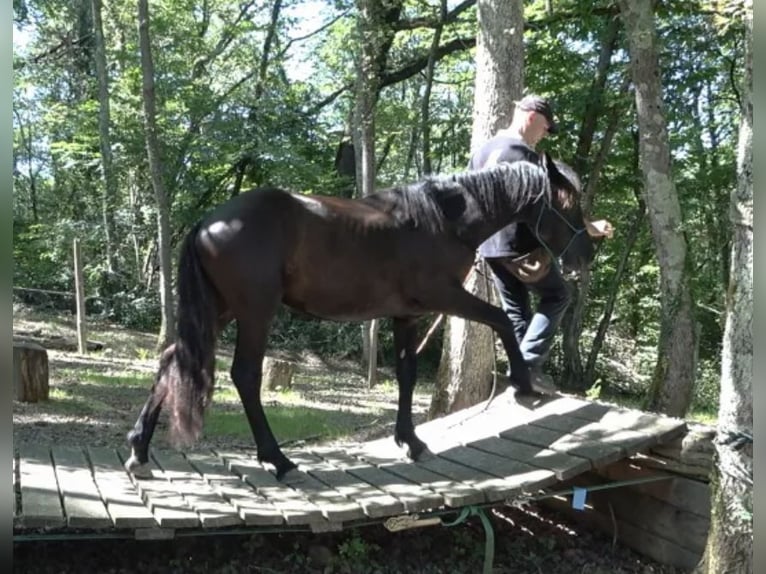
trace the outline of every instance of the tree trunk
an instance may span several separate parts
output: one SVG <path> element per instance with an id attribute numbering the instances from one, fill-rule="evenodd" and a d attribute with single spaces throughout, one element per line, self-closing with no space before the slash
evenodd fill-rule
<path id="1" fill-rule="evenodd" d="M 374 192 L 376 171 L 375 158 L 375 110 L 378 92 L 388 53 L 394 34 L 390 22 L 398 20 L 402 4 L 401 0 L 357 0 L 358 17 L 357 22 L 357 31 L 359 35 L 356 82 L 356 100 L 354 122 L 354 146 L 356 154 L 357 184 L 358 191 L 363 197 Z M 362 325 L 363 337 L 364 359 L 367 363 L 367 384 L 370 389 L 377 383 L 378 329 L 378 320 L 373 320 Z"/>
<path id="2" fill-rule="evenodd" d="M 49 398 L 49 368 L 47 350 L 36 343 L 26 342 L 13 342 L 13 377 L 14 399 L 23 402 L 33 402 L 44 401 Z"/>
<path id="3" fill-rule="evenodd" d="M 117 184 L 114 172 L 110 133 L 110 101 L 105 44 L 102 19 L 102 0 L 91 0 L 93 15 L 95 50 L 95 59 L 98 88 L 99 111 L 98 122 L 103 187 L 102 204 L 102 214 L 104 229 L 104 243 L 106 270 L 111 274 L 114 270 L 113 259 L 113 243 L 115 224 L 114 213 L 117 194 Z"/>
<path id="4" fill-rule="evenodd" d="M 431 138 L 430 101 L 430 97 L 433 84 L 437 52 L 439 47 L 443 28 L 443 23 L 447 13 L 447 0 L 441 0 L 440 19 L 434 31 L 426 72 L 424 91 L 421 106 L 421 120 L 423 167 L 424 174 L 430 174 L 433 172 L 432 165 Z"/>
<path id="5" fill-rule="evenodd" d="M 628 41 L 638 120 L 640 160 L 644 179 L 644 193 L 660 271 L 661 324 L 657 360 L 650 389 L 649 408 L 675 416 L 684 416 L 690 403 L 696 364 L 697 336 L 687 264 L 687 247 L 683 232 L 683 222 L 677 193 L 671 174 L 670 148 L 662 99 L 662 90 L 658 62 L 652 0 L 620 0 L 620 10 Z"/>
<path id="6" fill-rule="evenodd" d="M 153 188 L 157 207 L 158 241 L 160 276 L 159 286 L 162 311 L 161 326 L 157 344 L 159 350 L 165 347 L 172 341 L 172 332 L 175 326 L 175 318 L 172 288 L 170 230 L 170 212 L 163 176 L 156 121 L 156 108 L 154 86 L 154 69 L 150 41 L 148 0 L 138 0 L 138 24 L 143 92 L 144 124 L 147 154 Z"/>
<path id="7" fill-rule="evenodd" d="M 476 72 L 472 140 L 471 145 L 474 149 L 498 130 L 510 123 L 514 108 L 513 102 L 521 97 L 523 90 L 524 51 L 523 42 L 523 4 L 521 0 L 478 0 L 478 29 L 476 60 Z M 432 418 L 456 411 L 485 399 L 489 396 L 495 360 L 493 333 L 489 327 L 451 316 L 445 326 L 443 350 L 436 378 L 436 385 L 429 414 Z M 472 273 L 465 286 L 468 291 L 489 301 L 488 276 Z"/>
<path id="8" fill-rule="evenodd" d="M 752 388 L 753 370 L 753 188 L 752 125 L 753 119 L 752 86 L 752 0 L 747 0 L 745 4 L 746 37 L 745 44 L 745 76 L 742 94 L 742 111 L 737 162 L 738 186 L 732 194 L 730 215 L 734 231 L 722 358 L 721 389 L 715 462 L 711 479 L 711 522 L 705 554 L 696 571 L 706 574 L 753 573 L 753 401 Z"/>
<path id="9" fill-rule="evenodd" d="M 573 285 L 571 291 L 572 299 L 562 322 L 563 378 L 566 387 L 578 390 L 584 390 L 590 387 L 593 382 L 586 377 L 581 356 L 581 344 L 585 311 L 591 278 L 591 270 L 587 268 L 581 273 L 579 282 Z M 590 168 L 582 196 L 583 214 L 589 215 L 602 170 L 621 120 L 625 116 L 618 104 L 607 113 L 607 124 L 599 150 Z M 580 136 L 591 141 L 580 140 L 578 147 L 579 153 L 585 154 L 576 160 L 584 170 L 591 150 L 594 126 L 584 126 Z M 595 111 L 586 112 L 586 118 L 593 114 L 603 115 L 603 108 Z M 604 94 L 592 94 L 592 99 L 600 101 Z M 602 50 L 602 60 L 606 57 Z M 598 80 L 594 85 L 599 86 Z M 611 56 L 611 49 L 607 53 Z"/>

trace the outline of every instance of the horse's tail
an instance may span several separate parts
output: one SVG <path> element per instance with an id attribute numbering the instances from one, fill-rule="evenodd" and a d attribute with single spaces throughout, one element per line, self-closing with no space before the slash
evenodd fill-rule
<path id="1" fill-rule="evenodd" d="M 166 384 L 167 396 L 170 409 L 170 436 L 172 443 L 178 446 L 190 445 L 198 439 L 203 427 L 204 412 L 212 397 L 214 385 L 215 353 L 218 314 L 215 289 L 205 274 L 195 242 L 201 225 L 197 224 L 187 235 L 183 243 L 179 259 L 177 288 L 178 292 L 176 340 L 164 353 L 160 363 L 158 379 Z"/>

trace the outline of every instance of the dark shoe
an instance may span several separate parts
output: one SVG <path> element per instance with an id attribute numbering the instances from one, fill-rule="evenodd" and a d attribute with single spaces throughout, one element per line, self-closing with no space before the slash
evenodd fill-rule
<path id="1" fill-rule="evenodd" d="M 530 379 L 532 387 L 534 390 L 540 393 L 550 395 L 556 394 L 558 391 L 551 376 L 542 372 L 540 369 L 534 368 L 530 370 Z"/>

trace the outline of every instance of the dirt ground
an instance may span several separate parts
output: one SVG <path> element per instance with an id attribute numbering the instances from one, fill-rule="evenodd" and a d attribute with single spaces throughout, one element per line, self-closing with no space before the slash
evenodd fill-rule
<path id="1" fill-rule="evenodd" d="M 434 526 L 394 533 L 377 524 L 330 534 L 315 534 L 299 532 L 183 538 L 167 541 L 141 542 L 120 540 L 20 542 L 14 544 L 13 572 L 30 573 L 248 573 L 252 572 L 325 574 L 404 573 L 482 573 L 485 538 L 481 522 L 475 517 L 456 527 Z M 50 444 L 59 443 L 125 447 L 125 433 L 132 427 L 149 387 L 134 383 L 123 386 L 92 384 L 97 375 L 119 374 L 150 382 L 156 364 L 153 354 L 154 335 L 133 332 L 109 325 L 96 325 L 88 338 L 107 343 L 105 349 L 83 356 L 68 350 L 49 350 L 51 388 L 58 400 L 30 405 L 13 401 L 13 438 L 15 447 L 25 443 Z M 683 571 L 655 564 L 605 536 L 561 519 L 549 510 L 534 505 L 521 509 L 500 505 L 489 512 L 495 535 L 494 573 L 567 574 L 675 574 Z M 300 376 L 290 396 L 291 403 L 331 409 L 343 404 L 344 416 L 353 417 L 354 430 L 342 440 L 366 440 L 392 433 L 397 391 L 393 385 L 383 385 L 372 392 L 364 389 L 362 373 L 350 364 L 336 364 L 308 355 L 298 357 Z M 14 309 L 14 335 L 61 336 L 74 340 L 74 320 L 70 317 L 48 317 Z M 206 437 L 197 448 L 253 446 L 235 437 Z M 417 423 L 425 419 L 430 397 L 426 388 L 415 396 L 414 414 Z M 167 446 L 161 426 L 152 445 Z M 280 400 L 278 394 L 266 396 L 266 403 Z M 234 401 L 225 408 L 242 410 Z M 456 516 L 444 516 L 446 522 Z"/>

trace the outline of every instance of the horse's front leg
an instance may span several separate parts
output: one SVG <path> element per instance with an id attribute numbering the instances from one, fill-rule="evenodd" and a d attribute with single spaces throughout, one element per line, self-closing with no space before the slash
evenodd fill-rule
<path id="1" fill-rule="evenodd" d="M 520 394 L 536 394 L 531 385 L 529 369 L 525 362 L 515 335 L 512 323 L 503 310 L 490 304 L 465 290 L 461 285 L 453 285 L 449 288 L 445 287 L 433 294 L 431 302 L 437 310 L 442 312 L 446 315 L 458 316 L 464 319 L 481 323 L 491 327 L 499 337 L 507 353 L 513 378 L 513 385 Z"/>
<path id="2" fill-rule="evenodd" d="M 413 460 L 417 460 L 427 449 L 427 445 L 416 436 L 412 416 L 412 402 L 417 373 L 416 348 L 416 342 L 417 331 L 415 318 L 395 318 L 393 322 L 394 344 L 396 355 L 396 374 L 399 390 L 398 410 L 394 436 L 397 445 L 407 444 L 408 449 L 407 456 Z"/>

